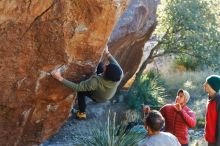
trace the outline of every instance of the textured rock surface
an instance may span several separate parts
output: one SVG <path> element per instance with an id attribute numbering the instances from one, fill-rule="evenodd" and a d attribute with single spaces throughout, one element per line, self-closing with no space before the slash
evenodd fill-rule
<path id="1" fill-rule="evenodd" d="M 45 1 L 31 0 L 0 0 L 0 83 L 0 145 L 20 145 L 24 146 L 33 145 L 38 145 L 52 134 L 54 134 L 68 117 L 72 105 L 75 97 L 70 90 L 66 88 L 45 73 L 64 63 L 67 68 L 64 74 L 65 77 L 77 81 L 85 78 L 93 72 L 102 54 L 106 42 L 118 18 L 127 5 L 128 0 L 107 0 L 103 1 L 99 0 L 49 0 Z"/>
<path id="2" fill-rule="evenodd" d="M 112 53 L 116 56 L 118 61 L 119 61 L 123 68 L 125 76 L 123 80 L 122 85 L 124 85 L 135 73 L 140 65 L 143 54 L 143 50 L 145 43 L 150 37 L 156 26 L 156 10 L 158 2 L 158 0 L 131 0 L 130 6 L 128 8 L 120 19 L 116 27 L 111 35 L 109 46 Z"/>

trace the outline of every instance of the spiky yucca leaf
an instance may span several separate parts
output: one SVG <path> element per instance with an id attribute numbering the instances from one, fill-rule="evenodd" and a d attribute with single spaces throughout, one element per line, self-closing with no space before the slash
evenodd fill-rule
<path id="1" fill-rule="evenodd" d="M 110 112 L 109 112 L 107 121 L 104 123 L 102 123 L 98 121 L 94 121 L 94 125 L 96 125 L 97 126 L 90 128 L 92 129 L 88 129 L 88 135 L 82 135 L 77 137 L 77 138 L 79 141 L 79 142 L 78 146 L 136 146 L 140 140 L 142 140 L 144 137 L 144 133 L 139 132 L 135 131 L 137 132 L 131 130 L 127 132 L 125 132 L 125 128 L 121 128 L 121 126 L 120 125 L 116 125 L 115 121 L 116 117 L 116 113 L 113 114 L 113 117 Z"/>

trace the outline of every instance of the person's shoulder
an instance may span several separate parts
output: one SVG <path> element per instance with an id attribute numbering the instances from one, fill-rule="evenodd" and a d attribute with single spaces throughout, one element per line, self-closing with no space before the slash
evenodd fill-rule
<path id="1" fill-rule="evenodd" d="M 118 83 L 117 82 L 109 81 L 111 80 L 106 80 L 102 74 L 98 74 L 100 75 L 94 75 L 90 78 L 92 78 L 92 80 L 97 80 L 95 81 L 99 84 L 105 84 L 112 85 L 113 83 L 113 85 Z"/>
<path id="2" fill-rule="evenodd" d="M 160 132 L 161 135 L 165 138 L 166 136 L 166 139 L 171 139 L 176 140 L 177 139 L 176 136 L 169 132 Z"/>
<path id="3" fill-rule="evenodd" d="M 174 106 L 171 104 L 167 104 L 165 105 L 160 109 L 165 108 L 163 109 L 167 108 L 170 108 Z"/>
<path id="4" fill-rule="evenodd" d="M 174 136 L 175 137 L 172 133 L 168 132 L 165 132 L 161 131 L 160 134 L 162 135 L 166 135 L 172 137 Z"/>
<path id="5" fill-rule="evenodd" d="M 90 79 L 94 79 L 101 80 L 103 78 L 102 75 L 93 74 L 90 78 Z"/>
<path id="6" fill-rule="evenodd" d="M 91 83 L 98 84 L 100 82 L 101 78 L 99 75 L 93 75 L 88 79 L 86 81 Z"/>
<path id="7" fill-rule="evenodd" d="M 168 139 L 172 141 L 172 145 L 173 144 L 180 146 L 181 146 L 176 136 L 169 132 L 160 132 L 160 134 L 164 136 L 165 139 L 165 136 L 167 140 Z"/>

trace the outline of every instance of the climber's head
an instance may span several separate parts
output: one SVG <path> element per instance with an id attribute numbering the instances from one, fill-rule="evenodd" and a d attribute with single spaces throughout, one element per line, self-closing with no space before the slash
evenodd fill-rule
<path id="1" fill-rule="evenodd" d="M 109 64 L 105 66 L 104 77 L 105 79 L 116 82 L 120 80 L 121 78 L 122 72 L 118 66 L 112 63 Z"/>

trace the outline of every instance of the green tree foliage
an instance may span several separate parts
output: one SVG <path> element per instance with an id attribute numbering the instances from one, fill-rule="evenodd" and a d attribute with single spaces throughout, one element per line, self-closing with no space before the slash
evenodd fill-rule
<path id="1" fill-rule="evenodd" d="M 166 98 L 165 90 L 163 82 L 160 77 L 159 74 L 156 73 L 156 71 L 152 70 L 145 74 L 143 75 L 139 78 L 138 78 L 130 89 L 128 93 L 129 97 L 127 101 L 128 103 L 129 108 L 134 109 L 138 111 L 141 111 L 141 105 L 144 104 L 150 105 L 151 108 L 156 109 L 165 103 L 163 103 L 165 96 Z"/>
<path id="2" fill-rule="evenodd" d="M 196 61 L 198 60 L 187 55 L 182 55 L 184 56 L 180 56 L 176 58 L 174 64 L 176 67 L 181 66 L 182 66 L 188 71 L 195 71 L 199 66 L 200 65 L 198 61 Z"/>
<path id="3" fill-rule="evenodd" d="M 159 20 L 158 33 L 160 36 L 160 44 L 164 54 L 170 53 L 179 54 L 184 54 L 189 55 L 196 58 L 200 61 L 204 63 L 206 62 L 217 63 L 218 55 L 220 49 L 220 45 L 219 41 L 220 35 L 219 31 L 217 30 L 219 26 L 216 20 L 216 16 L 211 10 L 212 7 L 210 7 L 207 1 L 199 0 L 164 0 L 164 7 L 159 7 L 158 12 L 160 15 Z"/>
<path id="4" fill-rule="evenodd" d="M 154 58 L 166 55 L 167 54 L 173 54 L 177 56 L 181 55 L 182 56 L 192 57 L 201 64 L 205 64 L 210 67 L 214 67 L 219 66 L 220 38 L 220 32 L 219 21 L 217 21 L 217 17 L 218 19 L 220 14 L 219 10 L 220 2 L 216 2 L 219 0 L 165 0 L 161 0 L 161 4 L 159 5 L 157 13 L 158 15 L 158 25 L 154 34 L 156 37 L 157 43 L 152 49 L 148 58 L 145 60 L 136 76 L 141 75 L 146 67 Z"/>

